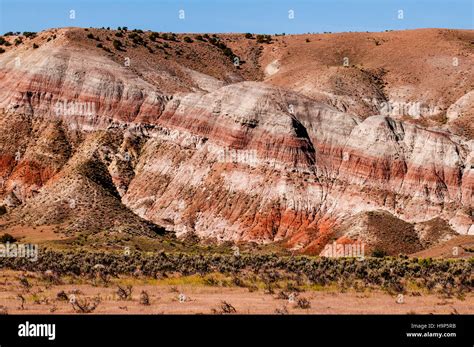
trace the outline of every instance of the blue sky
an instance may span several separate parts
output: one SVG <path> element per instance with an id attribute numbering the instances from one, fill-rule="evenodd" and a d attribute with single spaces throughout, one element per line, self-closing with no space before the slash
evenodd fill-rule
<path id="1" fill-rule="evenodd" d="M 0 34 L 9 31 L 39 31 L 47 28 L 71 26 L 88 27 L 109 27 L 126 26 L 130 29 L 136 28 L 170 32 L 218 32 L 289 33 L 361 31 L 377 31 L 422 28 L 457 28 L 472 29 L 474 25 L 474 0 L 468 0 L 25 0 L 24 0 L 0 0 Z M 69 19 L 70 10 L 75 10 L 75 19 Z M 179 19 L 179 10 L 184 10 L 185 19 Z M 294 10 L 294 19 L 289 18 L 289 10 Z M 399 10 L 403 10 L 403 19 L 398 18 Z"/>

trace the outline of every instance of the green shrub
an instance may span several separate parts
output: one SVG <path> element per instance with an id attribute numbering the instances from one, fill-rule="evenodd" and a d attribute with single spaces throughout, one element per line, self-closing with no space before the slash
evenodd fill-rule
<path id="1" fill-rule="evenodd" d="M 271 35 L 262 35 L 258 34 L 256 38 L 257 39 L 257 43 L 263 43 L 270 44 L 272 41 Z"/>
<path id="2" fill-rule="evenodd" d="M 156 32 L 152 32 L 149 36 L 149 39 L 154 42 L 155 41 L 160 37 L 160 34 Z"/>
<path id="3" fill-rule="evenodd" d="M 23 31 L 23 36 L 25 36 L 27 38 L 32 38 L 36 37 L 36 34 L 38 33 L 34 32 L 29 32 L 25 31 L 24 33 Z"/>
<path id="4" fill-rule="evenodd" d="M 422 258 L 424 259 L 419 259 L 419 264 L 423 267 L 428 267 L 432 265 L 432 259 L 430 258 Z"/>
<path id="5" fill-rule="evenodd" d="M 383 250 L 379 249 L 374 249 L 371 254 L 372 257 L 378 258 L 382 258 L 386 256 L 387 256 L 387 252 Z"/>
<path id="6" fill-rule="evenodd" d="M 272 254 L 260 254 L 242 253 L 239 258 L 232 255 L 207 253 L 197 254 L 193 253 L 163 252 L 148 254 L 137 251 L 131 256 L 113 252 L 89 252 L 82 250 L 66 251 L 66 252 L 41 249 L 36 263 L 24 258 L 0 258 L 0 267 L 24 271 L 43 271 L 50 270 L 61 275 L 70 275 L 93 274 L 97 264 L 101 264 L 104 274 L 131 274 L 139 267 L 143 276 L 155 277 L 172 273 L 184 275 L 203 275 L 217 272 L 234 276 L 247 277 L 250 282 L 262 281 L 268 293 L 275 288 L 282 288 L 280 281 L 295 281 L 299 287 L 306 284 L 322 286 L 338 284 L 345 289 L 360 286 L 373 286 L 393 292 L 404 292 L 406 283 L 414 283 L 431 290 L 439 285 L 459 290 L 472 290 L 474 283 L 471 278 L 474 262 L 463 259 L 453 260 L 434 259 L 426 260 L 425 265 L 421 266 L 412 259 L 404 259 L 395 257 L 369 258 L 359 261 L 352 258 L 335 258 L 300 256 L 291 257 Z M 287 286 L 290 291 L 297 291 L 293 287 Z M 302 301 L 303 307 L 307 304 Z"/>
<path id="7" fill-rule="evenodd" d="M 117 50 L 122 50 L 122 42 L 118 40 L 114 40 L 113 43 L 113 47 Z"/>
<path id="8" fill-rule="evenodd" d="M 227 48 L 223 49 L 224 56 L 225 54 L 227 57 L 231 57 L 231 59 L 234 55 L 232 51 L 229 47 L 225 47 Z"/>
<path id="9" fill-rule="evenodd" d="M 163 33 L 161 36 L 164 40 L 173 41 L 178 41 L 175 33 Z"/>

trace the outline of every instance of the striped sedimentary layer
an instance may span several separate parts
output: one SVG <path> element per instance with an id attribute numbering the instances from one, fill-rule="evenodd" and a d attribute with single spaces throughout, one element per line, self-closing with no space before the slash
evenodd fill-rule
<path id="1" fill-rule="evenodd" d="M 419 222 L 439 217 L 447 221 L 459 233 L 473 233 L 474 143 L 463 138 L 383 116 L 358 117 L 291 91 L 258 82 L 242 82 L 220 86 L 210 92 L 199 91 L 165 94 L 131 70 L 101 55 L 89 55 L 73 45 L 68 49 L 53 45 L 47 52 L 44 47 L 32 52 L 11 52 L 0 58 L 0 173 L 2 202 L 13 210 L 29 210 L 29 217 L 43 213 L 37 219 L 52 222 L 43 215 L 53 210 L 63 191 L 62 185 L 75 188 L 67 194 L 80 200 L 88 193 L 82 187 L 89 172 L 78 169 L 91 162 L 107 169 L 101 173 L 114 185 L 113 189 L 103 180 L 92 180 L 111 206 L 125 206 L 140 217 L 174 231 L 179 235 L 194 233 L 201 237 L 223 240 L 269 242 L 287 239 L 289 245 L 319 251 L 332 236 L 334 228 L 348 218 L 362 211 L 385 210 L 406 221 Z M 19 67 L 14 64 L 17 57 L 23 59 Z M 54 207 L 38 209 L 49 204 Z"/>

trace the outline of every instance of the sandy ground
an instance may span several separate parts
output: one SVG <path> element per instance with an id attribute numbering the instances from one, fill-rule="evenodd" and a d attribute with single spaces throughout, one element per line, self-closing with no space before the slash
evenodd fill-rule
<path id="1" fill-rule="evenodd" d="M 468 258 L 474 256 L 472 249 L 474 249 L 474 235 L 461 235 L 442 243 L 416 253 L 411 255 L 422 258 L 434 257 L 455 258 Z"/>
<path id="2" fill-rule="evenodd" d="M 222 312 L 222 301 L 226 302 L 233 306 L 238 314 L 270 314 L 282 312 L 293 314 L 457 314 L 474 314 L 474 294 L 470 293 L 462 300 L 455 298 L 445 298 L 432 294 L 415 295 L 408 293 L 402 297 L 390 295 L 380 291 L 355 292 L 351 291 L 343 293 L 332 290 L 307 291 L 297 294 L 294 301 L 279 298 L 277 289 L 274 294 L 265 293 L 263 289 L 251 292 L 247 288 L 233 287 L 218 287 L 190 284 L 165 284 L 157 282 L 150 284 L 145 280 L 129 279 L 121 285 L 134 281 L 138 283 L 133 285 L 131 299 L 122 300 L 117 295 L 117 283 L 111 283 L 106 287 L 83 283 L 52 285 L 42 283 L 29 278 L 30 288 L 20 285 L 21 272 L 3 271 L 0 274 L 0 310 L 9 314 L 77 314 L 71 303 L 57 298 L 57 293 L 64 291 L 70 299 L 73 296 L 82 303 L 86 300 L 92 302 L 95 297 L 100 298 L 100 303 L 93 312 L 97 314 L 207 314 Z M 310 307 L 306 309 L 300 308 L 296 305 L 297 298 L 306 298 L 310 303 Z M 150 305 L 140 304 L 140 295 L 143 290 L 149 294 Z M 25 299 L 23 306 L 20 294 Z"/>
<path id="3" fill-rule="evenodd" d="M 21 226 L 15 226 L 9 228 L 5 230 L 0 230 L 0 236 L 4 233 L 9 233 L 14 237 L 19 240 L 20 243 L 43 243 L 47 241 L 62 240 L 69 238 L 69 237 L 61 233 L 54 233 L 54 226 L 29 227 Z M 4 221 L 0 218 L 0 227 L 3 225 Z"/>

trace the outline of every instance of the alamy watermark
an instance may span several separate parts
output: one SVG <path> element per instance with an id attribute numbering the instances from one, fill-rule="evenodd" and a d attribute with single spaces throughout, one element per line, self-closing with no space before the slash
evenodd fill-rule
<path id="1" fill-rule="evenodd" d="M 417 101 L 411 102 L 388 100 L 385 101 L 381 100 L 365 98 L 364 101 L 375 106 L 380 114 L 384 116 L 399 116 L 408 115 L 413 117 L 430 116 L 434 116 L 440 114 L 442 111 L 442 107 L 435 105 L 426 105 L 425 103 Z"/>
<path id="2" fill-rule="evenodd" d="M 85 116 L 90 117 L 96 115 L 96 104 L 93 102 L 89 102 L 69 101 L 57 101 L 54 107 L 54 111 L 57 116 Z"/>
<path id="3" fill-rule="evenodd" d="M 360 242 L 346 243 L 340 243 L 335 242 L 326 245 L 320 255 L 327 257 L 332 257 L 336 258 L 341 257 L 353 257 L 362 260 L 365 258 L 365 243 Z"/>
<path id="4" fill-rule="evenodd" d="M 256 165 L 258 163 L 256 150 L 244 150 L 225 148 L 219 150 L 217 157 L 219 162 L 226 163 L 241 163 L 251 165 Z"/>

